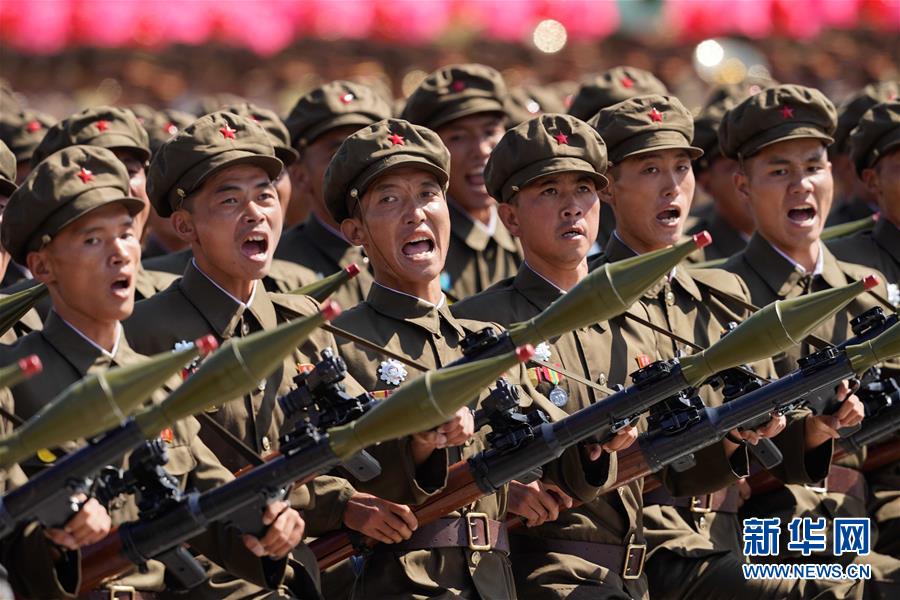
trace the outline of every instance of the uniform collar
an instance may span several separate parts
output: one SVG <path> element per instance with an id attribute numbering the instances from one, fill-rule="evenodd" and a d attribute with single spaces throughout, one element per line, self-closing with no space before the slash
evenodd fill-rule
<path id="1" fill-rule="evenodd" d="M 873 239 L 877 245 L 884 249 L 891 258 L 892 256 L 895 263 L 900 263 L 900 229 L 885 218 L 880 218 L 876 224 L 872 233 Z"/>
<path id="2" fill-rule="evenodd" d="M 317 248 L 336 264 L 344 268 L 355 259 L 348 255 L 348 251 L 354 248 L 340 233 L 324 223 L 314 214 L 310 214 L 303 226 L 305 232 Z"/>
<path id="3" fill-rule="evenodd" d="M 138 355 L 131 349 L 122 333 L 122 328 L 119 324 L 119 334 L 117 342 L 112 352 L 107 352 L 73 326 L 60 317 L 56 311 L 51 310 L 45 322 L 40 334 L 64 359 L 72 365 L 81 376 L 100 370 L 104 370 L 113 366 L 131 364 Z"/>
<path id="4" fill-rule="evenodd" d="M 751 267 L 778 297 L 787 298 L 793 290 L 800 286 L 802 281 L 808 274 L 804 268 L 793 261 L 763 238 L 759 233 L 755 233 L 743 252 L 744 258 Z M 839 267 L 836 259 L 824 244 L 820 244 L 819 264 L 821 262 L 821 277 L 832 288 L 847 285 L 846 277 Z"/>
<path id="5" fill-rule="evenodd" d="M 444 298 L 437 306 L 420 298 L 389 288 L 375 281 L 369 291 L 366 301 L 375 311 L 394 319 L 408 322 L 420 326 L 434 335 L 441 336 L 440 323 L 442 317 L 462 337 L 466 333 L 450 312 L 447 302 Z"/>
<path id="6" fill-rule="evenodd" d="M 660 291 L 668 285 L 675 284 L 699 302 L 703 302 L 703 297 L 695 282 L 685 268 L 673 268 L 667 277 L 662 277 L 659 282 L 650 287 L 643 295 L 643 297 L 657 297 Z M 636 256 L 639 254 L 626 245 L 614 230 L 604 250 L 608 262 L 615 262 Z"/>
<path id="7" fill-rule="evenodd" d="M 249 302 L 245 305 L 219 286 L 200 270 L 192 260 L 178 284 L 182 292 L 207 321 L 218 336 L 223 339 L 231 337 L 238 321 L 247 309 L 255 317 L 264 330 L 277 326 L 275 310 L 266 292 L 259 289 L 258 281 Z"/>
<path id="8" fill-rule="evenodd" d="M 502 248 L 510 252 L 517 252 L 517 248 L 514 240 L 511 235 L 502 224 L 497 223 L 492 235 L 485 226 L 477 226 L 473 219 L 460 208 L 452 200 L 448 199 L 448 205 L 451 223 L 451 233 L 460 239 L 471 249 L 480 252 L 485 250 L 492 239 Z"/>
<path id="9" fill-rule="evenodd" d="M 562 297 L 567 293 L 530 267 L 527 263 L 523 262 L 513 281 L 513 287 L 518 292 L 539 311 L 543 311 L 554 302 Z M 594 325 L 604 330 L 603 324 L 598 323 Z"/>

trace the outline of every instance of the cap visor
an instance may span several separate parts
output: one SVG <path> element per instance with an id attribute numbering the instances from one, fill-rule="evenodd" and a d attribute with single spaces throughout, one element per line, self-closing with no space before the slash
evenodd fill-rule
<path id="1" fill-rule="evenodd" d="M 499 113 L 507 117 L 507 111 L 505 106 L 499 101 L 493 98 L 473 98 L 464 102 L 451 106 L 447 110 L 436 115 L 427 123 L 422 124 L 433 130 L 440 128 L 455 120 L 472 115 L 484 113 Z"/>
<path id="2" fill-rule="evenodd" d="M 382 119 L 374 118 L 370 115 L 359 113 L 345 113 L 347 114 L 336 115 L 318 123 L 301 133 L 296 135 L 292 135 L 292 143 L 296 144 L 302 139 L 306 146 L 314 143 L 317 138 L 329 131 L 340 127 L 351 126 L 356 126 L 360 129 Z"/>
<path id="3" fill-rule="evenodd" d="M 515 186 L 521 188 L 542 177 L 557 173 L 573 172 L 582 173 L 588 176 L 595 182 L 598 191 L 608 186 L 608 179 L 603 175 L 597 172 L 589 162 L 575 157 L 554 157 L 528 166 L 511 176 L 501 191 L 502 197 L 497 199 L 505 202 L 509 201 L 516 192 L 511 188 Z"/>

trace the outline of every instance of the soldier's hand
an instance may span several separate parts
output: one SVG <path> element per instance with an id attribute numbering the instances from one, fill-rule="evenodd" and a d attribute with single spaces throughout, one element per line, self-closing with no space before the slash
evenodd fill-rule
<path id="1" fill-rule="evenodd" d="M 847 380 L 842 380 L 835 390 L 835 398 L 841 403 L 839 408 L 833 415 L 819 415 L 807 417 L 806 422 L 806 445 L 809 449 L 817 447 L 830 439 L 836 439 L 840 437 L 839 429 L 855 426 L 862 422 L 865 415 L 864 405 L 858 397 L 852 393 Z"/>
<path id="2" fill-rule="evenodd" d="M 638 436 L 638 431 L 633 425 L 629 425 L 618 431 L 614 438 L 602 446 L 603 450 L 610 452 L 615 452 L 623 450 L 631 446 L 636 440 Z"/>
<path id="3" fill-rule="evenodd" d="M 461 445 L 471 438 L 474 433 L 474 417 L 472 411 L 465 407 L 456 411 L 454 417 L 435 429 L 411 435 L 413 454 L 417 464 L 421 463 L 418 459 L 424 456 L 423 460 L 434 450 Z"/>
<path id="4" fill-rule="evenodd" d="M 513 480 L 509 485 L 508 498 L 508 511 L 525 518 L 527 527 L 534 527 L 558 518 L 560 510 L 571 508 L 573 504 L 572 498 L 563 492 L 558 487 L 540 481 L 524 484 Z"/>
<path id="5" fill-rule="evenodd" d="M 98 542 L 107 536 L 111 527 L 111 520 L 107 511 L 96 499 L 92 498 L 85 502 L 86 496 L 78 493 L 73 499 L 79 502 L 84 502 L 80 510 L 61 529 L 51 528 L 45 530 L 45 535 L 56 545 L 72 550 L 76 550 L 81 547 Z"/>
<path id="6" fill-rule="evenodd" d="M 769 421 L 764 425 L 754 430 L 737 430 L 731 431 L 735 436 L 745 440 L 752 445 L 756 445 L 760 439 L 775 437 L 785 429 L 787 422 L 786 416 L 782 415 L 772 415 Z"/>
<path id="7" fill-rule="evenodd" d="M 388 501 L 369 494 L 356 492 L 347 503 L 343 517 L 343 522 L 345 526 L 383 543 L 398 543 L 411 537 L 418 524 L 416 517 L 408 506 Z"/>
<path id="8" fill-rule="evenodd" d="M 263 525 L 268 527 L 265 534 L 261 539 L 248 534 L 243 535 L 244 544 L 254 555 L 260 557 L 282 558 L 301 542 L 305 528 L 305 523 L 299 513 L 286 502 L 278 501 L 268 505 L 262 519 Z"/>

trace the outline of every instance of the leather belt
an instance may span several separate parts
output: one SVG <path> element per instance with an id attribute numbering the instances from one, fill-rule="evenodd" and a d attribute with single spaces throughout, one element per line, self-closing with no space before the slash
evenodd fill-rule
<path id="1" fill-rule="evenodd" d="M 151 592 L 137 591 L 134 587 L 125 585 L 111 585 L 105 588 L 99 588 L 92 590 L 85 595 L 79 597 L 88 600 L 156 600 L 163 597 L 159 593 Z"/>
<path id="2" fill-rule="evenodd" d="M 644 494 L 644 504 L 656 504 L 689 509 L 691 512 L 703 514 L 712 512 L 737 513 L 739 508 L 740 496 L 737 487 L 733 485 L 710 494 L 687 497 L 673 497 L 665 489 L 661 487 Z"/>
<path id="3" fill-rule="evenodd" d="M 828 493 L 843 493 L 864 501 L 866 500 L 866 486 L 864 478 L 861 472 L 855 469 L 840 466 L 836 465 L 832 465 L 826 479 L 816 484 L 805 484 L 804 487 L 812 491 L 823 494 Z"/>
<path id="4" fill-rule="evenodd" d="M 638 579 L 642 575 L 646 554 L 646 544 L 631 543 L 627 545 L 606 544 L 584 541 L 551 539 L 520 535 L 512 535 L 511 542 L 513 556 L 517 552 L 526 552 L 557 553 L 573 555 L 605 568 L 620 575 L 624 580 Z"/>
<path id="5" fill-rule="evenodd" d="M 442 518 L 418 528 L 409 539 L 397 544 L 380 544 L 377 549 L 385 551 L 409 551 L 426 549 L 460 547 L 475 551 L 490 551 L 495 550 L 509 554 L 509 542 L 505 523 L 490 518 L 484 513 L 471 512 L 459 518 Z"/>

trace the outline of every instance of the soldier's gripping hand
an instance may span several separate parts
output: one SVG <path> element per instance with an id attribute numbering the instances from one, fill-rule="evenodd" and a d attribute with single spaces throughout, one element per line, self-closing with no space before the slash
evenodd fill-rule
<path id="1" fill-rule="evenodd" d="M 628 425 L 619 431 L 614 438 L 602 445 L 594 443 L 585 444 L 584 447 L 588 454 L 590 460 L 595 461 L 602 457 L 603 451 L 610 452 L 615 452 L 623 450 L 631 446 L 636 440 L 638 436 L 638 431 L 634 426 Z"/>
<path id="2" fill-rule="evenodd" d="M 384 543 L 398 543 L 411 537 L 418 524 L 416 517 L 408 506 L 388 501 L 370 494 L 356 492 L 349 500 L 344 511 L 343 520 L 344 525 L 367 536 Z"/>
<path id="3" fill-rule="evenodd" d="M 296 546 L 300 543 L 305 529 L 305 523 L 299 513 L 286 502 L 278 501 L 268 505 L 262 519 L 263 525 L 268 527 L 264 536 L 260 539 L 246 533 L 243 537 L 244 544 L 255 556 L 279 559 L 284 557 Z"/>
<path id="4" fill-rule="evenodd" d="M 561 511 L 572 507 L 573 499 L 553 484 L 537 481 L 527 484 L 513 481 L 509 483 L 508 502 L 508 510 L 513 514 L 518 515 L 524 518 L 528 527 L 535 527 L 549 521 L 554 521 L 558 518 Z"/>
<path id="5" fill-rule="evenodd" d="M 475 429 L 473 412 L 468 408 L 464 407 L 456 411 L 452 418 L 435 429 L 411 435 L 411 448 L 415 464 L 418 465 L 428 458 L 434 450 L 461 445 L 471 438 Z"/>
<path id="6" fill-rule="evenodd" d="M 839 429 L 855 426 L 862 422 L 865 415 L 864 406 L 860 399 L 852 393 L 847 380 L 843 380 L 836 388 L 835 397 L 841 404 L 838 410 L 831 415 L 822 415 L 810 416 L 806 418 L 806 445 L 807 449 L 815 448 L 831 439 L 836 439 L 840 437 Z"/>
<path id="7" fill-rule="evenodd" d="M 56 545 L 72 550 L 76 550 L 81 547 L 98 542 L 108 535 L 111 525 L 111 519 L 106 509 L 95 498 L 90 498 L 85 503 L 86 495 L 78 494 L 73 498 L 79 502 L 84 502 L 79 511 L 61 529 L 51 528 L 45 530 L 45 535 Z"/>
<path id="8" fill-rule="evenodd" d="M 760 439 L 775 437 L 785 429 L 787 424 L 787 418 L 783 415 L 773 415 L 766 424 L 754 430 L 734 430 L 731 432 L 734 436 L 744 440 L 752 445 L 756 445 Z"/>

